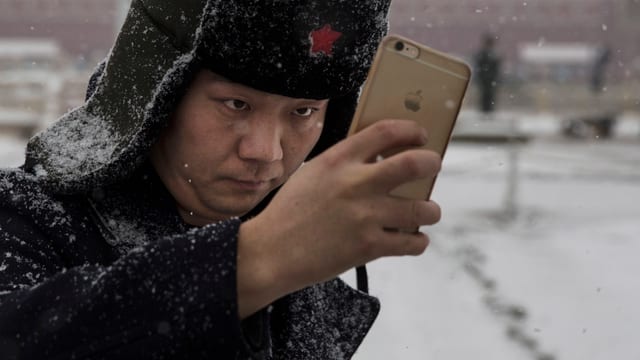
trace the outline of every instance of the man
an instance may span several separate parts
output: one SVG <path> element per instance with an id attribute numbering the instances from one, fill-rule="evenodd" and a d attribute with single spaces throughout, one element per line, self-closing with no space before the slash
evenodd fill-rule
<path id="1" fill-rule="evenodd" d="M 479 106 L 481 111 L 485 114 L 489 114 L 495 110 L 496 100 L 496 92 L 498 84 L 500 72 L 500 59 L 494 50 L 495 42 L 495 36 L 491 34 L 485 34 L 482 41 L 482 46 L 477 52 L 474 57 L 476 80 L 479 92 Z"/>
<path id="2" fill-rule="evenodd" d="M 344 141 L 356 100 L 376 47 L 387 27 L 388 1 L 201 1 L 135 0 L 113 50 L 93 76 L 87 102 L 29 141 L 25 166 L 0 172 L 0 351 L 3 359 L 350 359 L 371 326 L 380 307 L 377 300 L 344 284 L 336 275 L 382 256 L 421 254 L 427 246 L 428 236 L 388 230 L 436 223 L 441 213 L 436 203 L 393 198 L 388 191 L 409 180 L 435 176 L 441 163 L 436 153 L 413 149 L 376 163 L 377 154 L 393 148 L 423 145 L 427 135 L 410 121 L 385 120 Z"/>
<path id="3" fill-rule="evenodd" d="M 605 89 L 605 71 L 607 66 L 611 59 L 611 51 L 608 45 L 603 45 L 598 48 L 594 57 L 594 61 L 591 72 L 591 79 L 590 86 L 593 93 L 597 95 L 601 94 Z"/>

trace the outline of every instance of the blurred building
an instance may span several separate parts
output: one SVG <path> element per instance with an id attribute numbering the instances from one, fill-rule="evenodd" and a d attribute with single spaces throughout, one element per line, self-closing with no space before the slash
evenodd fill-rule
<path id="1" fill-rule="evenodd" d="M 0 100 L 0 133 L 29 136 L 57 118 L 61 114 L 82 103 L 87 80 L 92 69 L 109 52 L 124 8 L 128 6 L 129 0 L 0 0 L 0 91 L 3 95 Z"/>
<path id="2" fill-rule="evenodd" d="M 443 51 L 450 52 L 467 59 L 476 51 L 483 35 L 488 32 L 498 36 L 497 51 L 503 57 L 502 68 L 504 82 L 515 84 L 509 90 L 509 102 L 512 106 L 545 108 L 550 100 L 561 99 L 550 92 L 540 95 L 537 89 L 528 89 L 522 84 L 536 86 L 535 81 L 555 81 L 563 84 L 573 82 L 573 89 L 559 88 L 556 93 L 563 94 L 562 101 L 566 102 L 568 94 L 575 94 L 585 102 L 589 67 L 593 66 L 590 57 L 602 46 L 607 46 L 611 52 L 605 80 L 640 84 L 640 0 L 393 0 L 391 12 L 391 31 L 410 37 Z M 32 47 L 29 42 L 40 44 L 53 41 L 60 50 L 59 60 L 53 62 L 60 68 L 48 70 L 64 78 L 60 86 L 51 86 L 48 80 L 42 80 L 43 88 L 56 89 L 56 96 L 60 98 L 57 106 L 47 106 L 45 100 L 41 106 L 18 104 L 18 108 L 42 109 L 47 108 L 65 110 L 82 102 L 87 75 L 110 50 L 118 28 L 123 20 L 131 0 L 0 0 L 0 40 L 20 42 L 22 50 Z M 15 86 L 15 65 L 22 63 L 25 71 L 32 67 L 42 68 L 47 61 L 28 58 L 15 58 L 13 53 L 0 50 L 0 84 L 4 92 Z M 628 105 L 640 107 L 640 85 L 633 87 L 625 87 L 608 93 Z M 535 67 L 544 64 L 541 71 Z M 545 84 L 544 91 L 551 88 Z M 9 105 L 0 102 L 0 107 Z"/>
<path id="3" fill-rule="evenodd" d="M 116 0 L 0 0 L 0 38 L 52 38 L 56 40 L 64 52 L 80 61 L 84 59 L 94 62 L 98 58 L 102 58 L 109 50 L 113 41 L 119 14 L 119 6 L 121 2 Z"/>
<path id="4" fill-rule="evenodd" d="M 640 52 L 640 0 L 536 0 L 528 1 L 492 0 L 396 0 L 392 8 L 392 31 L 412 37 L 436 48 L 463 56 L 470 56 L 478 46 L 483 33 L 489 32 L 498 35 L 498 48 L 505 58 L 506 72 L 513 71 L 518 62 L 522 47 L 527 44 L 533 44 L 542 47 L 548 44 L 580 44 L 588 46 L 598 46 L 605 45 L 612 49 L 613 60 L 618 68 L 615 72 L 618 76 L 625 76 L 628 72 L 640 70 L 637 63 Z"/>
<path id="5" fill-rule="evenodd" d="M 628 64 L 640 54 L 640 0 L 540 0 L 526 1 L 492 0 L 392 0 L 391 22 L 393 31 L 409 36 L 442 50 L 465 56 L 471 55 L 478 45 L 480 36 L 486 31 L 499 35 L 499 48 L 504 55 L 507 66 L 517 61 L 521 44 L 571 43 L 608 44 L 613 51 L 615 60 Z M 58 40 L 62 49 L 72 55 L 94 60 L 105 55 L 112 44 L 115 32 L 123 17 L 131 0 L 0 0 L 0 37 L 51 37 Z"/>
<path id="6" fill-rule="evenodd" d="M 471 57 L 479 47 L 483 34 L 490 33 L 497 37 L 496 50 L 502 57 L 500 89 L 497 102 L 499 109 L 514 108 L 562 112 L 583 109 L 593 110 L 599 103 L 623 111 L 640 111 L 640 10 L 640 0 L 394 0 L 391 15 L 391 31 L 410 37 L 443 51 L 455 54 L 471 62 Z M 590 88 L 598 58 L 603 48 L 609 49 L 608 63 L 601 68 L 602 92 L 596 98 Z M 468 104 L 475 104 L 476 87 L 471 87 L 467 96 Z"/>

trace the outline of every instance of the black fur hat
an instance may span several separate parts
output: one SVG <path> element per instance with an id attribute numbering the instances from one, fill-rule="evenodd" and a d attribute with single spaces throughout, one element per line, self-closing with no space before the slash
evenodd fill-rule
<path id="1" fill-rule="evenodd" d="M 124 179 L 146 160 L 148 152 L 195 75 L 201 68 L 207 68 L 231 80 L 264 91 L 297 98 L 330 99 L 323 132 L 310 157 L 315 156 L 344 137 L 353 115 L 360 87 L 365 79 L 378 44 L 388 29 L 387 15 L 390 0 L 235 0 L 133 0 L 125 23 L 111 52 L 95 73 L 91 90 L 85 104 L 63 116 L 51 127 L 31 139 L 28 145 L 25 169 L 46 179 L 45 183 L 55 191 L 67 193 L 83 192 Z"/>
<path id="2" fill-rule="evenodd" d="M 379 42 L 387 30 L 386 17 L 389 1 L 371 1 L 344 0 L 322 1 L 313 0 L 299 1 L 253 1 L 222 1 L 211 7 L 204 22 L 203 53 L 207 60 L 207 65 L 214 71 L 234 81 L 265 91 L 292 97 L 314 98 L 319 99 L 343 96 L 358 89 L 366 77 L 370 64 Z"/>

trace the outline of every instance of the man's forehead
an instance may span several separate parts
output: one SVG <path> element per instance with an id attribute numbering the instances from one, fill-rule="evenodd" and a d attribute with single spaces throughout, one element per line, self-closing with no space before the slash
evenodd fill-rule
<path id="1" fill-rule="evenodd" d="M 274 93 L 262 91 L 241 83 L 233 81 L 208 69 L 203 69 L 198 75 L 199 80 L 204 82 L 205 86 L 212 86 L 219 85 L 234 89 L 236 89 L 251 92 L 257 95 L 265 97 L 277 97 L 291 100 L 308 101 L 320 102 L 330 100 L 328 99 L 296 98 Z"/>

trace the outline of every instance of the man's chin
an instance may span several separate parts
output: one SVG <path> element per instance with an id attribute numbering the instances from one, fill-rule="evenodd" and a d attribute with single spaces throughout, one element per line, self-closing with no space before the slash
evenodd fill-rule
<path id="1" fill-rule="evenodd" d="M 208 207 L 209 212 L 213 215 L 218 214 L 227 219 L 235 217 L 240 217 L 252 211 L 266 196 L 266 194 L 259 197 L 252 198 L 251 200 L 240 200 L 232 202 L 227 203 L 226 205 L 218 203 L 217 206 Z"/>
<path id="2" fill-rule="evenodd" d="M 203 226 L 231 219 L 240 217 L 248 213 L 252 209 L 239 209 L 236 208 L 232 209 L 218 209 L 215 211 L 210 210 L 205 212 L 184 211 L 180 211 L 181 216 L 186 223 L 197 226 Z"/>

